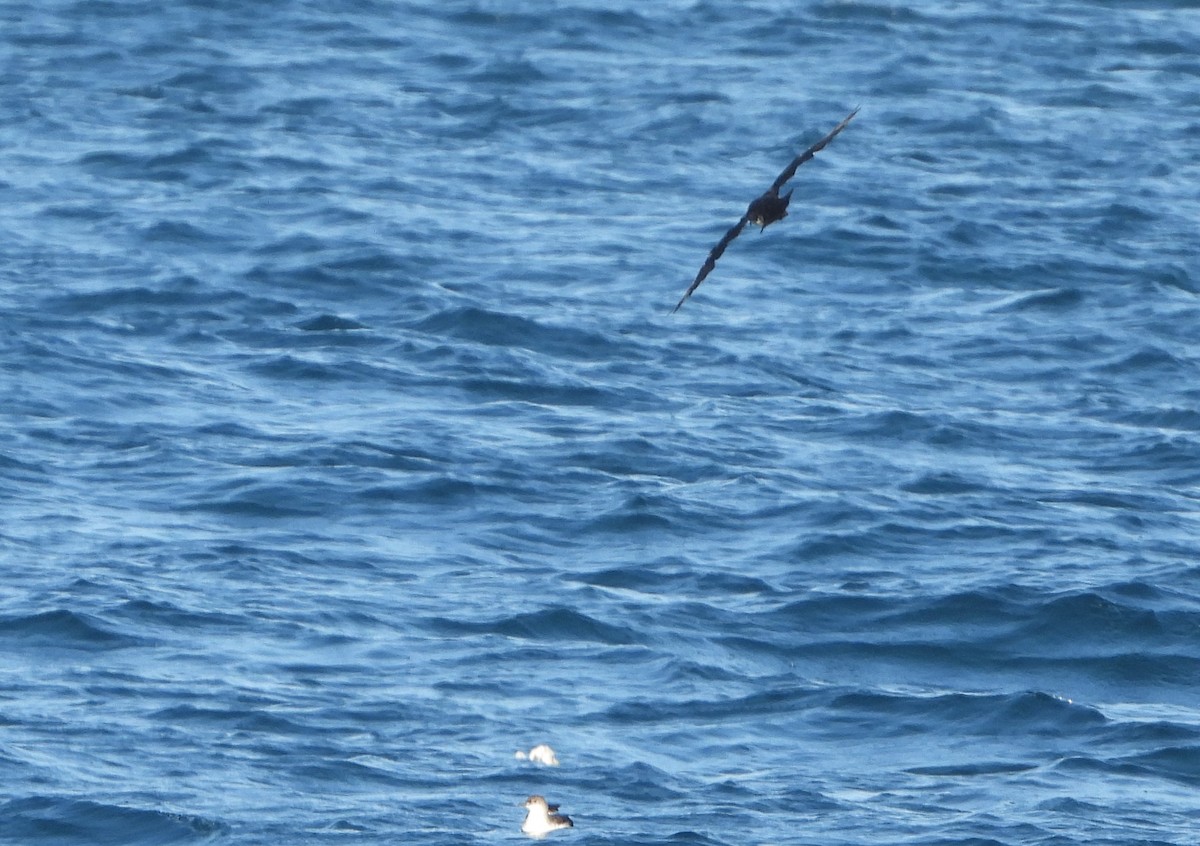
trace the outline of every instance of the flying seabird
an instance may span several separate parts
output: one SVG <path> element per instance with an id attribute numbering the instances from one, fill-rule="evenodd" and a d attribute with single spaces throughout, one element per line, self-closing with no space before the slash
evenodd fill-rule
<path id="1" fill-rule="evenodd" d="M 760 233 L 767 226 L 786 217 L 792 190 L 780 197 L 779 192 L 783 185 L 791 179 L 799 166 L 810 160 L 841 132 L 860 110 L 856 108 L 826 136 L 793 159 L 779 175 L 767 191 L 751 202 L 739 221 L 733 225 L 712 249 L 694 280 L 672 312 L 677 311 L 713 269 L 717 261 L 731 242 L 740 234 L 747 223 L 760 226 Z"/>
<path id="2" fill-rule="evenodd" d="M 521 831 L 536 838 L 543 837 L 552 831 L 573 826 L 573 821 L 567 816 L 556 812 L 560 809 L 558 805 L 548 804 L 545 798 L 539 795 L 530 795 L 521 806 L 527 809 L 527 815 L 522 825 Z"/>

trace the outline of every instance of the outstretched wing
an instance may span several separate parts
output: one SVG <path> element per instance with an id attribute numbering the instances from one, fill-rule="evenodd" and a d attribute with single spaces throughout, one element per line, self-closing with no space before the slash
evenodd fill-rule
<path id="1" fill-rule="evenodd" d="M 714 268 L 716 263 L 727 247 L 741 232 L 748 222 L 748 217 L 744 214 L 739 221 L 732 227 L 726 233 L 717 244 L 713 247 L 693 282 L 672 311 L 672 314 L 679 309 L 706 277 Z"/>
<path id="2" fill-rule="evenodd" d="M 772 185 L 768 193 L 778 193 L 782 186 L 793 177 L 798 167 L 813 158 L 815 154 L 823 149 L 843 130 L 859 111 L 857 106 L 841 123 L 822 139 L 799 155 L 781 172 Z"/>

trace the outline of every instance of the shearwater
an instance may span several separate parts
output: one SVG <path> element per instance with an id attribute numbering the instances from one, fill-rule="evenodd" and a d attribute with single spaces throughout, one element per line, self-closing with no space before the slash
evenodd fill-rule
<path id="1" fill-rule="evenodd" d="M 543 837 L 552 831 L 573 826 L 573 821 L 566 815 L 557 813 L 559 806 L 548 804 L 545 798 L 539 795 L 530 795 L 522 806 L 527 809 L 527 814 L 521 829 L 525 833 L 534 837 Z"/>

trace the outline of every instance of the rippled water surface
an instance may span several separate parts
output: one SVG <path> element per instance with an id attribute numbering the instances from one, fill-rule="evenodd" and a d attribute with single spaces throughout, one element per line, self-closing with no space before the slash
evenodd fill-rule
<path id="1" fill-rule="evenodd" d="M 0 3 L 0 567 L 0 841 L 24 844 L 522 843 L 520 800 L 541 792 L 576 821 L 556 842 L 699 844 L 1194 844 L 1200 825 L 1200 249 L 1200 10 L 1194 2 L 925 3 L 287 2 L 19 2 Z M 678 314 L 669 313 L 716 241 L 791 158 L 861 104 L 858 118 L 795 177 L 791 216 L 764 233 L 748 227 Z M 548 741 L 563 763 L 550 769 L 513 756 Z"/>

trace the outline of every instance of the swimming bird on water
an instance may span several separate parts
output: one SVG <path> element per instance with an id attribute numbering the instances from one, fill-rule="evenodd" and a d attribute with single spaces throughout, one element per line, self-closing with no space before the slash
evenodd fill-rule
<path id="1" fill-rule="evenodd" d="M 573 826 L 573 821 L 566 815 L 557 813 L 559 806 L 548 804 L 545 798 L 539 795 L 530 795 L 521 806 L 527 809 L 527 815 L 520 829 L 525 833 L 534 837 L 543 837 L 552 831 Z"/>
<path id="2" fill-rule="evenodd" d="M 739 221 L 733 225 L 712 249 L 694 280 L 672 311 L 677 311 L 713 269 L 717 261 L 731 242 L 739 235 L 748 223 L 760 226 L 760 233 L 769 225 L 785 218 L 794 188 L 781 197 L 778 191 L 791 179 L 799 166 L 811 159 L 837 136 L 843 130 L 859 111 L 856 107 L 847 117 L 826 136 L 793 159 L 775 180 L 768 190 L 751 202 Z"/>

